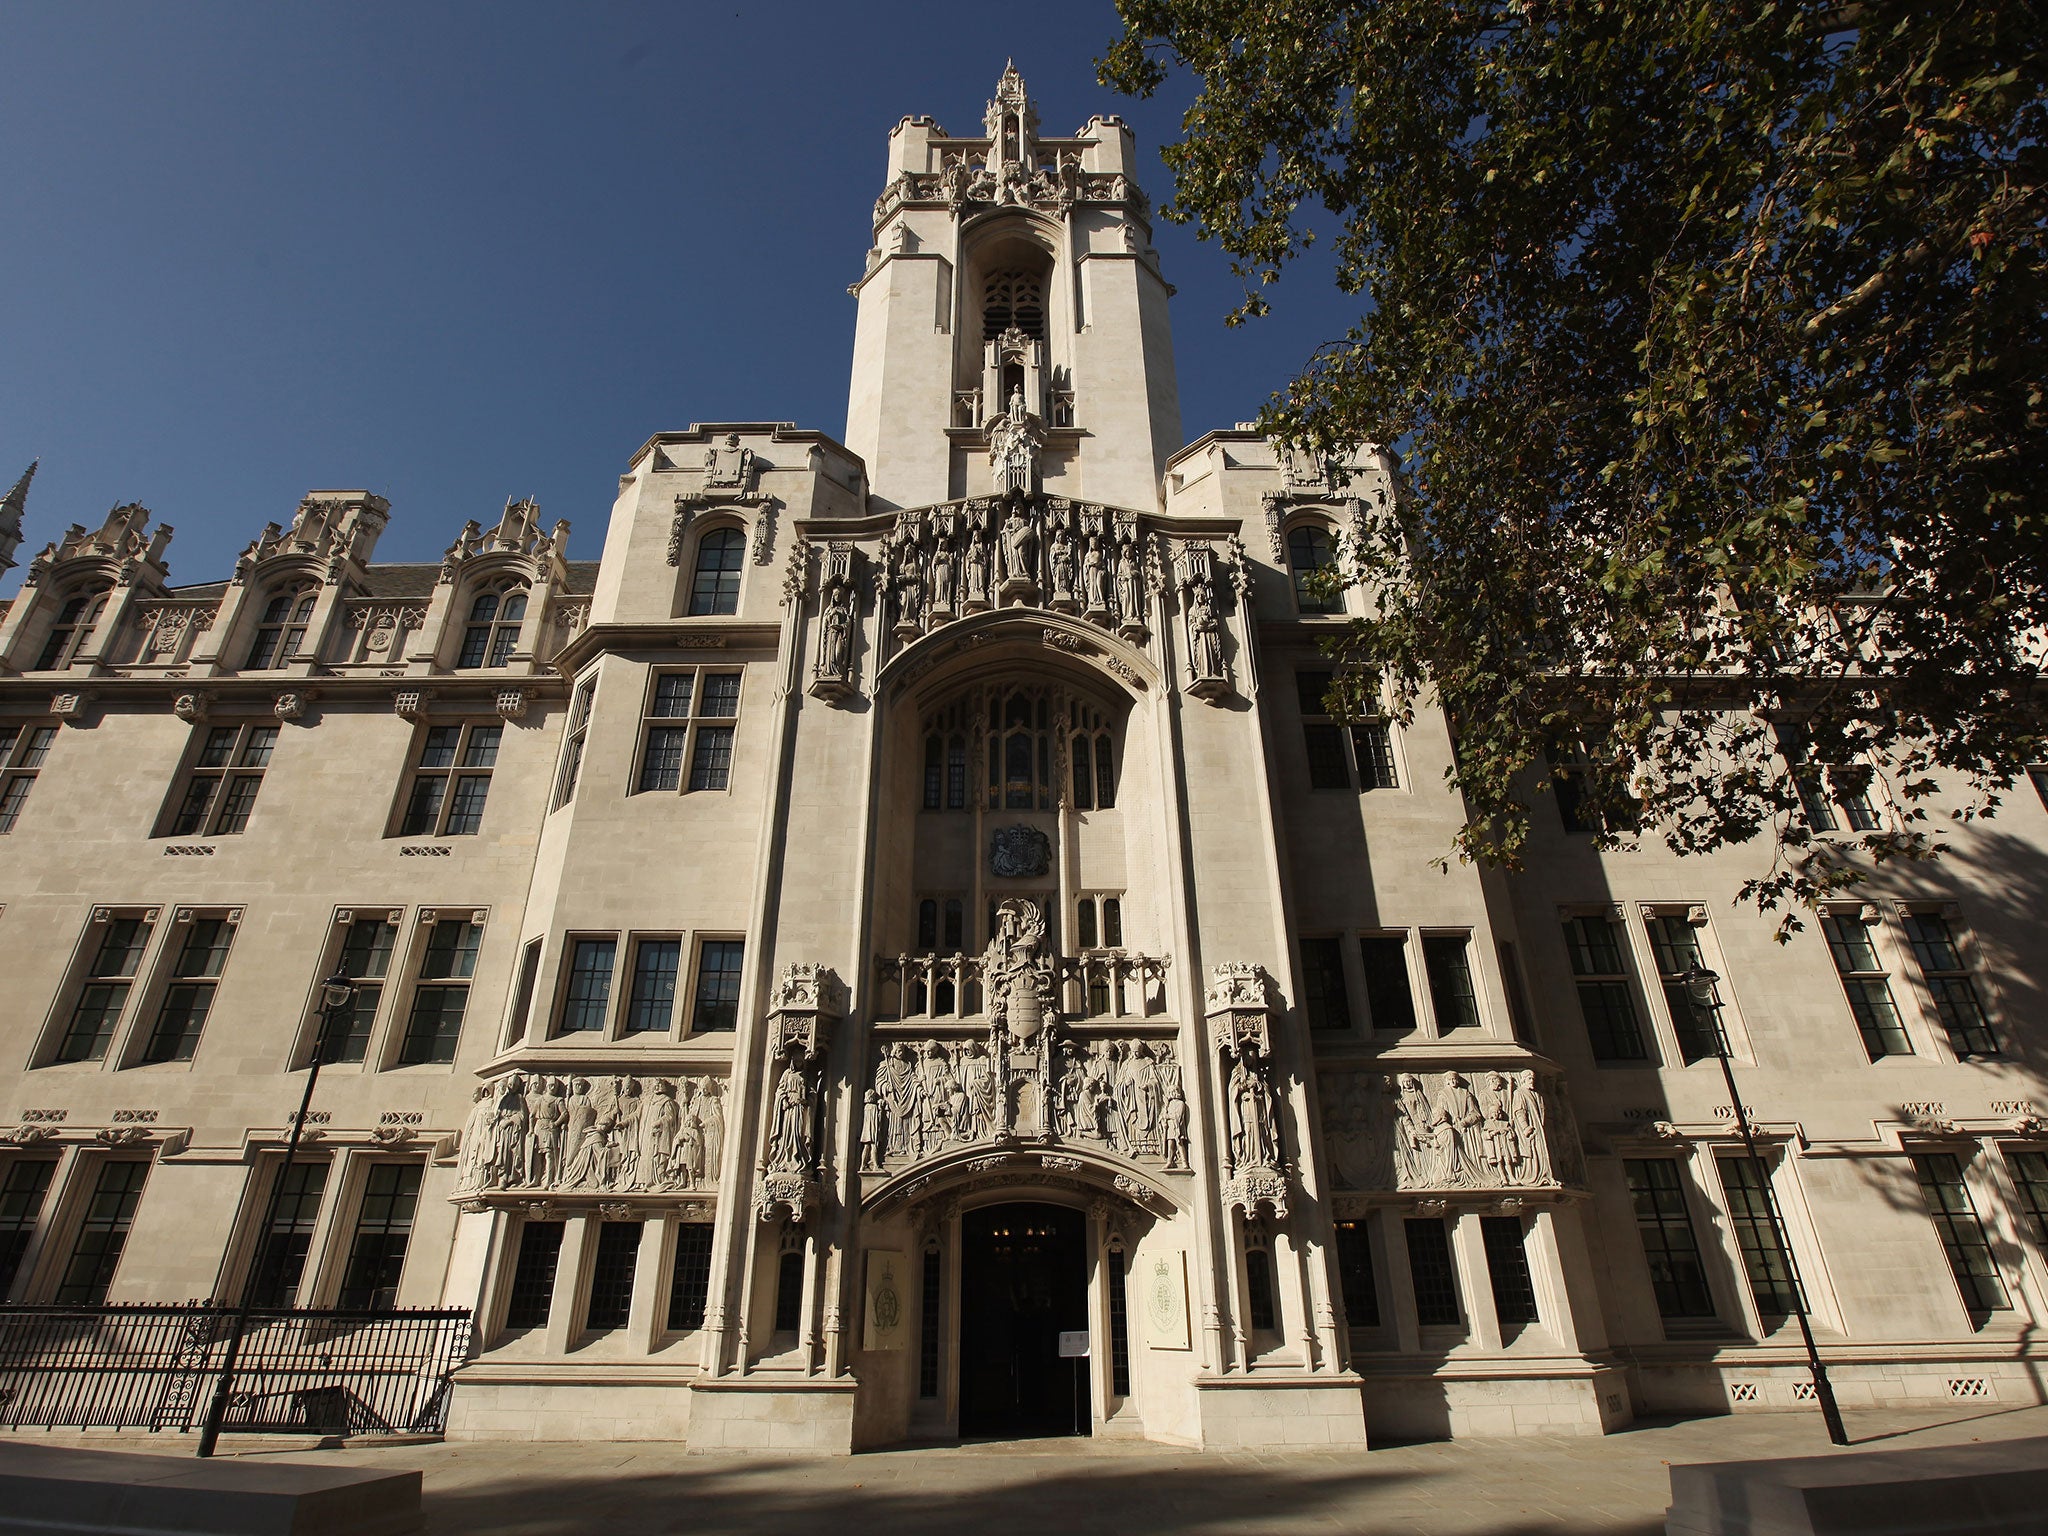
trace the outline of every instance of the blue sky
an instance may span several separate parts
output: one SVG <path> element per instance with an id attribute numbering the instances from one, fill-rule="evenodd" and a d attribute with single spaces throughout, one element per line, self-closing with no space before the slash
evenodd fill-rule
<path id="1" fill-rule="evenodd" d="M 780 419 L 841 433 L 858 276 L 891 125 L 913 111 L 972 133 L 1006 57 L 1016 57 L 1050 133 L 1069 133 L 1094 112 L 1120 112 L 1134 125 L 1155 202 L 1170 190 L 1157 150 L 1176 131 L 1189 86 L 1133 103 L 1095 84 L 1093 61 L 1117 30 L 1108 1 L 1020 5 L 490 4 L 17 4 L 5 18 L 6 83 L 0 106 L 0 487 L 40 455 L 22 560 L 73 521 L 96 524 L 112 504 L 136 499 L 179 530 L 170 551 L 174 582 L 216 579 L 265 520 L 284 520 L 306 489 L 367 486 L 394 504 L 379 559 L 432 559 L 468 517 L 490 522 L 507 496 L 529 494 L 574 525 L 571 556 L 595 559 L 618 471 L 647 436 L 699 420 Z M 1221 252 L 1162 220 L 1155 236 L 1170 280 L 1186 433 L 1245 420 L 1354 311 L 1307 267 L 1280 286 L 1277 317 L 1231 332 L 1220 321 L 1237 294 Z"/>

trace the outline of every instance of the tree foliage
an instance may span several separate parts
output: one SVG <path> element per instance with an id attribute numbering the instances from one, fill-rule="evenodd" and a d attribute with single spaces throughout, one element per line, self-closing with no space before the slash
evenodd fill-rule
<path id="1" fill-rule="evenodd" d="M 1358 548 L 1371 613 L 1341 644 L 1363 678 L 1387 677 L 1405 710 L 1433 690 L 1452 719 L 1467 821 L 1458 853 L 1513 864 L 1523 849 L 1547 751 L 1591 764 L 1580 785 L 1614 845 L 1642 831 L 1690 853 L 1771 837 L 1778 856 L 1744 894 L 1788 911 L 1855 880 L 1871 860 L 1938 850 L 1940 817 L 1982 814 L 2041 747 L 2048 529 L 2039 489 L 2048 386 L 2046 18 L 2037 0 L 1879 0 L 1859 4 L 1510 0 L 1117 0 L 1125 30 L 1100 65 L 1105 83 L 1144 95 L 1184 67 L 1200 87 L 1167 159 L 1176 181 L 1166 213 L 1221 243 L 1247 287 L 1232 324 L 1266 312 L 1266 289 L 1331 219 L 1337 280 L 1364 314 L 1268 406 L 1264 426 L 1315 453 L 1394 444 L 1407 493 Z M 1827 832 L 1801 801 L 1828 788 L 1824 764 L 1872 764 L 1888 814 L 1876 830 Z M 1803 765 L 1777 739 L 1785 721 L 1805 740 Z"/>

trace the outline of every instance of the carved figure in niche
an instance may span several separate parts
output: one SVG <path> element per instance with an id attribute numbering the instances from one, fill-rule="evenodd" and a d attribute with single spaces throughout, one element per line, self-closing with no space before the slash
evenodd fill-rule
<path id="1" fill-rule="evenodd" d="M 1439 1170 L 1448 1184 L 1461 1185 L 1477 1181 L 1480 1168 L 1477 1143 L 1482 1117 L 1478 1102 L 1461 1073 L 1449 1072 L 1434 1107 L 1429 1127 Z"/>
<path id="2" fill-rule="evenodd" d="M 641 1182 L 650 1188 L 669 1184 L 673 1174 L 672 1160 L 681 1128 L 681 1109 L 676 1101 L 674 1087 L 664 1079 L 655 1079 L 644 1099 L 639 1118 L 639 1136 L 636 1151 L 636 1165 Z"/>
<path id="3" fill-rule="evenodd" d="M 922 1155 L 942 1146 L 951 1137 L 952 1077 L 950 1062 L 936 1042 L 926 1041 L 923 1046 L 923 1058 L 920 1064 L 920 1091 L 925 1119 Z"/>
<path id="4" fill-rule="evenodd" d="M 1438 1175 L 1435 1143 L 1430 1131 L 1432 1108 L 1419 1078 L 1413 1074 L 1400 1074 L 1397 1084 L 1394 1155 L 1398 1187 L 1440 1188 L 1444 1180 Z"/>
<path id="5" fill-rule="evenodd" d="M 700 1096 L 691 1094 L 679 1103 L 675 1139 L 666 1157 L 663 1170 L 663 1184 L 669 1188 L 691 1188 L 701 1183 L 705 1177 L 704 1137 Z"/>
<path id="6" fill-rule="evenodd" d="M 884 1110 L 877 1091 L 870 1089 L 864 1094 L 859 1141 L 859 1170 L 864 1173 L 876 1173 L 881 1171 L 881 1160 L 885 1153 Z"/>
<path id="7" fill-rule="evenodd" d="M 1142 1043 L 1125 1043 L 1120 1050 L 1112 1044 L 1111 1050 L 1116 1053 L 1114 1083 L 1117 1117 L 1126 1133 L 1134 1141 L 1141 1144 L 1149 1127 L 1142 1123 L 1140 1077 L 1149 1077 L 1149 1057 L 1141 1057 Z"/>
<path id="8" fill-rule="evenodd" d="M 1510 1119 L 1514 1132 L 1517 1154 L 1517 1169 L 1524 1183 L 1545 1184 L 1554 1182 L 1542 1105 L 1536 1093 L 1532 1073 L 1516 1073 L 1510 1080 Z"/>
<path id="9" fill-rule="evenodd" d="M 989 602 L 989 561 L 991 553 L 986 529 L 978 521 L 970 534 L 966 553 L 965 576 L 966 599 L 969 606 L 987 606 Z"/>
<path id="10" fill-rule="evenodd" d="M 531 1186 L 550 1187 L 560 1179 L 565 1106 L 563 1101 L 564 1085 L 559 1079 L 537 1084 L 532 1099 L 526 1179 Z"/>
<path id="11" fill-rule="evenodd" d="M 770 1171 L 804 1173 L 810 1171 L 812 1160 L 811 1109 L 812 1099 L 810 1085 L 802 1068 L 790 1061 L 782 1067 L 773 1095 L 773 1119 L 769 1146 L 768 1167 Z"/>
<path id="12" fill-rule="evenodd" d="M 1138 544 L 1134 541 L 1116 546 L 1116 607 L 1118 619 L 1126 625 L 1145 623 L 1145 569 L 1138 557 Z"/>
<path id="13" fill-rule="evenodd" d="M 1056 1121 L 1057 1134 L 1066 1139 L 1074 1139 L 1082 1130 L 1084 1112 L 1084 1099 L 1087 1093 L 1085 1068 L 1079 1054 L 1068 1054 L 1060 1081 L 1060 1097 Z"/>
<path id="14" fill-rule="evenodd" d="M 965 1139 L 978 1140 L 992 1134 L 996 1126 L 998 1101 L 995 1074 L 987 1054 L 978 1042 L 971 1042 L 966 1046 L 959 1070 L 961 1093 L 956 1125 L 965 1124 Z"/>
<path id="15" fill-rule="evenodd" d="M 819 676 L 843 679 L 847 677 L 851 658 L 851 640 L 854 618 L 855 589 L 851 581 L 834 578 L 827 590 L 821 621 L 821 635 L 818 668 Z"/>
<path id="16" fill-rule="evenodd" d="M 702 1169 L 715 1178 L 719 1171 L 725 1127 L 722 1099 L 723 1089 L 718 1078 L 708 1078 L 703 1081 L 701 1091 L 693 1102 L 700 1124 L 703 1160 Z"/>
<path id="17" fill-rule="evenodd" d="M 1161 1110 L 1161 1151 L 1167 1168 L 1176 1170 L 1188 1168 L 1188 1108 L 1177 1081 L 1166 1090 Z"/>
<path id="18" fill-rule="evenodd" d="M 634 1188 L 639 1170 L 639 1135 L 643 1104 L 639 1082 L 634 1078 L 614 1078 L 614 1127 L 608 1150 L 608 1188 Z"/>
<path id="19" fill-rule="evenodd" d="M 520 1074 L 514 1073 L 506 1078 L 500 1094 L 492 1137 L 490 1169 L 494 1182 L 514 1183 L 523 1171 L 529 1116 L 525 1094 L 526 1082 Z"/>
<path id="20" fill-rule="evenodd" d="M 475 1088 L 472 1104 L 459 1137 L 458 1182 L 466 1186 L 477 1186 L 486 1182 L 490 1166 L 496 1106 L 493 1088 L 487 1083 Z"/>
<path id="21" fill-rule="evenodd" d="M 1075 564 L 1072 538 L 1063 528 L 1053 534 L 1049 542 L 1052 594 L 1054 603 L 1073 603 L 1075 596 Z"/>
<path id="22" fill-rule="evenodd" d="M 1109 577 L 1106 559 L 1100 537 L 1090 535 L 1083 560 L 1083 601 L 1085 609 L 1090 615 L 1108 614 L 1111 605 Z"/>
<path id="23" fill-rule="evenodd" d="M 931 608 L 932 614 L 949 616 L 955 611 L 958 592 L 958 556 L 948 544 L 941 542 L 934 551 L 931 572 L 932 599 Z"/>
<path id="24" fill-rule="evenodd" d="M 1001 583 L 1035 584 L 1037 533 L 1019 505 L 1013 503 L 1002 526 L 1000 547 L 1001 563 L 999 578 Z"/>
<path id="25" fill-rule="evenodd" d="M 907 539 L 898 550 L 895 584 L 898 628 L 916 630 L 922 623 L 924 585 L 921 554 L 915 542 Z"/>
<path id="26" fill-rule="evenodd" d="M 1247 1045 L 1233 1067 L 1229 1085 L 1229 1125 L 1233 1152 L 1237 1166 L 1278 1167 L 1279 1153 L 1272 1092 L 1258 1051 Z"/>
<path id="27" fill-rule="evenodd" d="M 1519 1155 L 1513 1131 L 1510 1094 L 1505 1077 L 1500 1072 L 1492 1072 L 1485 1079 L 1485 1093 L 1481 1099 L 1480 1155 L 1493 1179 L 1503 1183 L 1519 1182 Z"/>
<path id="28" fill-rule="evenodd" d="M 1192 584 L 1188 590 L 1188 618 L 1190 666 L 1195 678 L 1202 681 L 1227 681 L 1220 623 L 1209 582 L 1203 581 Z"/>

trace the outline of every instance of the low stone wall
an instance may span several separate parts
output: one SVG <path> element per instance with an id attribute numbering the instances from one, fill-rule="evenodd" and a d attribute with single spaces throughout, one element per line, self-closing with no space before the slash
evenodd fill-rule
<path id="1" fill-rule="evenodd" d="M 849 1382 L 775 1382 L 752 1378 L 699 1380 L 693 1389 L 688 1450 L 693 1453 L 773 1450 L 845 1455 L 852 1452 L 856 1384 Z"/>
<path id="2" fill-rule="evenodd" d="M 455 1380 L 445 1437 L 453 1440 L 603 1441 L 686 1441 L 692 1432 L 693 1396 L 688 1380 L 637 1383 L 629 1379 L 566 1381 L 536 1373 L 483 1375 L 473 1367 Z"/>
<path id="3" fill-rule="evenodd" d="M 2035 1536 L 2048 1531 L 2048 1438 L 1776 1460 L 1677 1465 L 1670 1468 L 1672 1502 L 1667 1512 L 1666 1536 Z"/>
<path id="4" fill-rule="evenodd" d="M 1623 1368 L 1608 1366 L 1566 1371 L 1528 1371 L 1511 1375 L 1466 1376 L 1444 1371 L 1411 1374 L 1369 1372 L 1364 1375 L 1363 1395 L 1367 1425 L 1372 1437 L 1404 1440 L 1555 1435 L 1605 1435 L 1634 1421 L 1633 1399 Z"/>
<path id="5" fill-rule="evenodd" d="M 1198 1383 L 1202 1448 L 1210 1450 L 1343 1448 L 1362 1449 L 1366 1446 L 1366 1425 L 1357 1378 L 1347 1375 L 1341 1377 L 1313 1376 L 1210 1378 Z"/>
<path id="6" fill-rule="evenodd" d="M 1825 1359 L 1830 1383 L 1843 1409 L 1982 1405 L 2032 1406 L 2045 1401 L 2038 1362 L 2006 1360 L 1857 1361 Z M 1727 1360 L 1694 1364 L 1639 1364 L 1633 1373 L 1643 1413 L 1689 1413 L 1815 1411 L 1810 1372 L 1802 1360 L 1748 1362 Z"/>

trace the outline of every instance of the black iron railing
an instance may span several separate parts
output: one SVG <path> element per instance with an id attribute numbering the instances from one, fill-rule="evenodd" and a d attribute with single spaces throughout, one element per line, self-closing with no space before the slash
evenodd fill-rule
<path id="1" fill-rule="evenodd" d="M 336 1435 L 440 1433 L 445 1424 L 450 1374 L 472 1351 L 471 1314 L 458 1308 L 377 1311 L 255 1310 L 248 1319 L 223 1428 L 229 1431 Z M 169 1306 L 0 1306 L 0 1427 L 104 1427 L 183 1431 L 199 1427 L 223 1366 L 236 1309 L 202 1304 Z"/>

